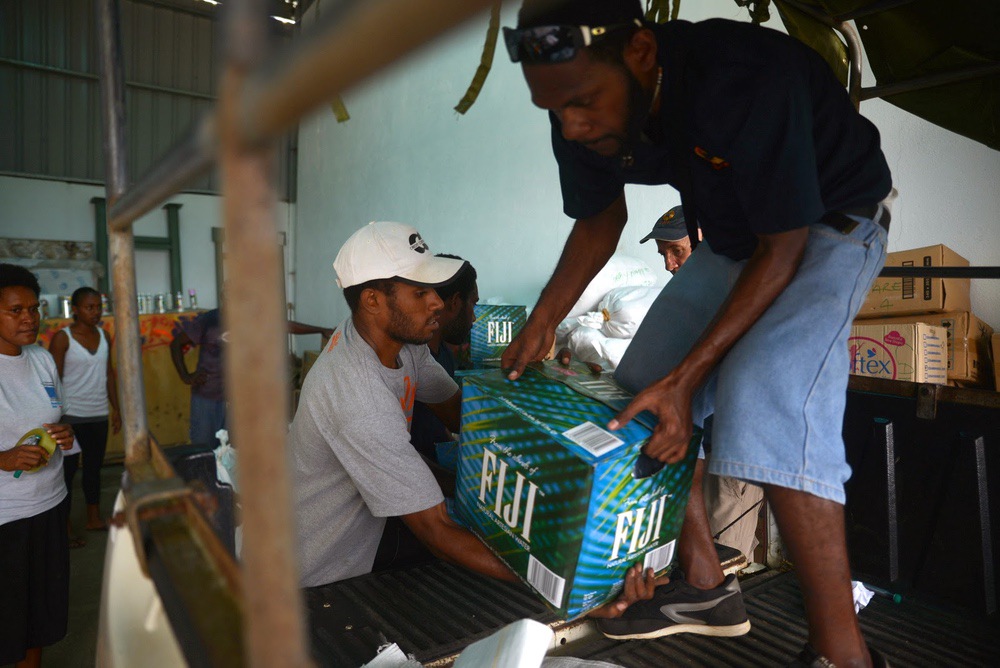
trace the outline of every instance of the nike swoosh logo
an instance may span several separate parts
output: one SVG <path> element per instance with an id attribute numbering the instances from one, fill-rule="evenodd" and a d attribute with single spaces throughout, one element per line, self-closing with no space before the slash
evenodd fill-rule
<path id="1" fill-rule="evenodd" d="M 668 604 L 661 606 L 660 611 L 668 618 L 679 623 L 685 623 L 704 624 L 704 620 L 694 618 L 685 616 L 683 613 L 697 612 L 709 609 L 717 605 L 724 600 L 739 593 L 738 591 L 730 591 L 725 595 L 707 602 L 697 603 L 682 603 Z"/>

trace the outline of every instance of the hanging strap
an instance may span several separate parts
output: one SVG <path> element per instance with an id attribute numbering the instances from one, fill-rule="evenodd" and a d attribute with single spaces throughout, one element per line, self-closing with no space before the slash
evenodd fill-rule
<path id="1" fill-rule="evenodd" d="M 692 250 L 697 247 L 699 240 L 698 211 L 694 200 L 689 156 L 692 150 L 687 131 L 687 100 L 685 96 L 684 78 L 687 49 L 683 43 L 674 42 L 667 45 L 673 56 L 671 68 L 667 71 L 668 88 L 671 109 L 669 139 L 676 187 L 680 194 L 688 234 Z"/>

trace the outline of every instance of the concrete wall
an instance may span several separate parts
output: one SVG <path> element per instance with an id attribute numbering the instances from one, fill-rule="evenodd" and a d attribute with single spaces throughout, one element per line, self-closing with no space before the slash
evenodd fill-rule
<path id="1" fill-rule="evenodd" d="M 493 69 L 479 100 L 465 117 L 452 112 L 477 66 L 486 27 L 485 17 L 344 97 L 352 120 L 339 125 L 328 109 L 301 125 L 297 217 L 298 313 L 306 319 L 325 322 L 345 317 L 348 311 L 336 287 L 330 265 L 340 245 L 357 228 L 375 218 L 414 223 L 435 251 L 458 253 L 477 265 L 482 297 L 500 295 L 513 302 L 532 303 L 552 271 L 571 223 L 562 213 L 556 167 L 550 151 L 546 115 L 532 107 L 518 67 L 509 63 L 500 45 Z M 879 100 L 864 103 L 861 111 L 878 125 L 899 192 L 889 250 L 945 243 L 978 265 L 1000 264 L 1000 235 L 998 231 L 1000 153 L 937 127 Z M 627 188 L 630 217 L 620 248 L 663 270 L 652 244 L 636 245 L 656 217 L 680 200 L 670 186 Z M 681 18 L 693 20 L 717 16 L 747 21 L 747 15 L 730 0 L 707 0 L 682 5 Z M 980 316 L 1000 327 L 1000 286 L 981 281 L 973 287 L 973 303 Z M 516 5 L 504 11 L 503 25 L 513 25 Z M 310 11 L 322 10 L 329 0 L 320 0 Z M 781 28 L 776 16 L 766 25 Z"/>
<path id="2" fill-rule="evenodd" d="M 95 227 L 92 198 L 105 196 L 103 188 L 90 185 L 26 178 L 0 176 L 0 236 L 12 238 L 94 241 Z M 179 204 L 183 288 L 196 290 L 200 308 L 216 307 L 215 249 L 210 229 L 222 226 L 220 197 L 208 195 L 182 194 L 171 198 L 170 202 Z M 141 251 L 137 258 L 137 286 L 140 293 L 169 292 L 169 271 L 166 254 Z M 167 236 L 166 213 L 158 209 L 144 216 L 134 227 L 137 236 Z M 279 201 L 277 211 L 280 230 L 288 231 L 291 208 L 288 203 Z"/>

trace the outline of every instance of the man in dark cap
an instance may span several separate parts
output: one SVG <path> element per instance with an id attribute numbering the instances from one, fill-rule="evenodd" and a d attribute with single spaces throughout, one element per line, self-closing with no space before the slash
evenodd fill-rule
<path id="1" fill-rule="evenodd" d="M 690 230 L 702 229 L 704 241 L 658 297 L 616 370 L 616 378 L 637 396 L 607 428 L 615 431 L 641 411 L 648 410 L 660 420 L 643 452 L 663 462 L 678 462 L 685 456 L 695 426 L 714 412 L 712 459 L 698 464 L 677 550 L 683 576 L 599 627 L 612 638 L 646 638 L 686 632 L 717 636 L 745 634 L 750 628 L 737 582 L 723 576 L 711 538 L 700 484 L 704 470 L 763 485 L 803 591 L 810 636 L 799 662 L 807 665 L 868 666 L 879 657 L 865 645 L 853 604 L 844 521 L 845 483 L 850 475 L 841 435 L 849 367 L 847 340 L 852 320 L 885 259 L 891 177 L 875 126 L 859 115 L 829 67 L 815 51 L 787 35 L 758 26 L 722 20 L 649 24 L 638 0 L 578 0 L 560 3 L 524 0 L 516 29 L 504 28 L 509 57 L 520 64 L 534 105 L 548 112 L 565 213 L 576 220 L 558 264 L 523 329 L 502 357 L 512 380 L 550 348 L 557 325 L 616 248 L 628 216 L 624 184 L 670 184 L 679 190 Z"/>
<path id="2" fill-rule="evenodd" d="M 640 240 L 640 244 L 650 240 L 654 240 L 659 254 L 663 257 L 666 270 L 673 274 L 681 267 L 690 255 L 692 250 L 682 206 L 675 206 L 662 215 L 657 221 L 650 233 Z"/>

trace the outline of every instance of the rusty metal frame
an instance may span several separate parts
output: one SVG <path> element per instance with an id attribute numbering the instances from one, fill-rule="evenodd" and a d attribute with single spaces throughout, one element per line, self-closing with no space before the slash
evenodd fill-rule
<path id="1" fill-rule="evenodd" d="M 223 5 L 222 36 L 224 68 L 217 107 L 205 116 L 132 187 L 127 183 L 124 84 L 118 0 L 96 0 L 106 180 L 108 234 L 115 300 L 117 366 L 125 445 L 125 513 L 143 571 L 154 579 L 172 623 L 195 637 L 181 645 L 193 665 L 307 666 L 311 664 L 294 552 L 288 475 L 285 458 L 288 382 L 285 361 L 285 310 L 281 290 L 281 259 L 276 242 L 273 141 L 322 104 L 492 4 L 492 0 L 344 0 L 307 35 L 298 38 L 274 58 L 266 58 L 267 0 L 229 0 Z M 231 334 L 227 370 L 233 439 L 240 447 L 244 540 L 241 565 L 234 562 L 205 521 L 198 495 L 181 482 L 151 435 L 146 417 L 136 296 L 133 222 L 215 165 L 221 168 L 230 283 L 223 317 Z"/>

